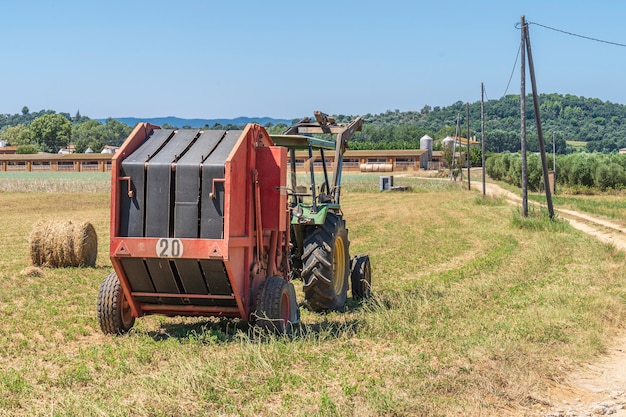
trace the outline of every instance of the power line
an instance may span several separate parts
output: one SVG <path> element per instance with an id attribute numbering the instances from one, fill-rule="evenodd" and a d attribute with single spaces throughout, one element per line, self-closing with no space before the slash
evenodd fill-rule
<path id="1" fill-rule="evenodd" d="M 565 34 L 571 36 L 577 37 L 589 40 L 596 42 L 608 44 L 622 47 L 626 47 L 626 44 L 604 40 L 583 35 L 559 29 L 549 26 L 534 22 L 527 21 L 526 24 L 527 26 L 532 25 L 536 25 L 544 28 L 550 30 Z M 517 53 L 517 54 L 514 66 L 512 71 L 503 97 L 506 96 L 517 65 L 517 61 L 519 57 L 521 49 L 521 43 Z M 515 25 L 516 29 L 520 29 L 521 24 L 518 21 Z"/>
<path id="2" fill-rule="evenodd" d="M 581 38 L 597 42 L 618 46 L 622 47 L 626 47 L 626 44 L 609 41 L 591 37 L 582 35 L 567 31 L 555 28 L 549 26 L 534 22 L 527 22 L 527 25 L 535 25 L 551 30 L 562 33 L 567 35 Z M 514 26 L 519 29 L 519 22 Z"/>
<path id="3" fill-rule="evenodd" d="M 518 48 L 517 54 L 515 60 L 507 86 L 503 95 L 503 97 L 505 97 L 507 93 L 516 68 L 517 66 L 517 62 L 519 58 L 521 50 L 521 43 L 520 41 L 520 45 Z"/>

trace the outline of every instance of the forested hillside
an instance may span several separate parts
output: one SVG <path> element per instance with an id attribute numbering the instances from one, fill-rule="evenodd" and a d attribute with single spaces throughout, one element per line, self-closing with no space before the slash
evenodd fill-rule
<path id="1" fill-rule="evenodd" d="M 541 117 L 545 139 L 549 146 L 555 140 L 557 153 L 571 153 L 574 149 L 567 146 L 566 141 L 586 142 L 586 150 L 610 153 L 626 146 L 626 106 L 596 99 L 570 95 L 542 94 L 540 98 Z M 130 131 L 130 127 L 116 119 L 108 119 L 103 123 L 78 114 L 73 117 L 66 113 L 58 113 L 48 110 L 32 113 L 25 106 L 20 114 L 0 114 L 0 139 L 21 147 L 22 151 L 53 150 L 70 142 L 76 144 L 78 149 L 90 147 L 96 151 L 107 145 L 119 145 Z M 431 107 L 426 105 L 419 111 L 388 111 L 384 113 L 361 115 L 366 121 L 362 132 L 356 134 L 351 145 L 352 149 L 400 149 L 419 148 L 420 138 L 427 134 L 437 141 L 449 135 L 455 136 L 458 115 L 460 119 L 461 136 L 466 136 L 466 104 L 460 101 L 446 107 Z M 519 95 L 508 95 L 499 99 L 485 101 L 485 149 L 490 152 L 518 151 L 520 147 L 520 110 Z M 527 101 L 527 113 L 528 149 L 532 152 L 538 151 L 538 144 L 532 98 L 529 94 Z M 470 135 L 481 140 L 480 101 L 470 103 Z M 286 123 L 267 122 L 263 125 L 272 133 L 281 133 L 288 127 Z M 202 128 L 231 129 L 240 127 L 233 118 L 229 123 L 216 124 Z M 350 121 L 355 115 L 334 115 L 339 122 Z M 46 123 L 34 123 L 42 116 Z M 298 119 L 309 115 L 296 115 Z M 165 125 L 163 127 L 186 127 Z"/>
<path id="2" fill-rule="evenodd" d="M 557 94 L 540 94 L 540 105 L 542 125 L 546 143 L 551 144 L 555 140 L 558 153 L 567 153 L 566 141 L 587 141 L 587 150 L 609 153 L 626 146 L 626 105 L 600 101 L 599 99 Z M 448 135 L 455 136 L 457 116 L 460 116 L 461 136 L 466 136 L 466 103 L 459 102 L 446 107 L 436 107 L 424 106 L 421 111 L 403 112 L 396 110 L 374 115 L 368 114 L 364 115 L 367 122 L 363 131 L 355 136 L 356 146 L 363 149 L 390 148 L 413 148 L 419 145 L 419 139 L 426 133 L 437 141 Z M 509 95 L 497 100 L 485 101 L 485 139 L 486 150 L 491 152 L 520 151 L 520 106 L 519 95 Z M 527 97 L 527 126 L 529 151 L 536 152 L 538 148 L 532 97 Z M 480 140 L 481 135 L 480 122 L 480 102 L 470 103 L 470 134 Z M 338 120 L 343 121 L 351 117 L 338 114 Z"/>

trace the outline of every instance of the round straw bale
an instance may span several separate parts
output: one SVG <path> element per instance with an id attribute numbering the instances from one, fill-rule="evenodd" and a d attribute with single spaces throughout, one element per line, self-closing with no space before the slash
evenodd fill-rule
<path id="1" fill-rule="evenodd" d="M 30 250 L 32 263 L 39 266 L 60 267 L 68 267 L 95 266 L 97 255 L 97 235 L 95 229 L 89 222 L 77 223 L 70 221 L 46 221 L 35 224 L 30 237 Z"/>

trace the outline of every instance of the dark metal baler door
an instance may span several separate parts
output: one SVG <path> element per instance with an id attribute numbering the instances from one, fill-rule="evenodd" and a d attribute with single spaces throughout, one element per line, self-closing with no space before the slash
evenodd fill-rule
<path id="1" fill-rule="evenodd" d="M 175 178 L 176 182 L 174 214 L 174 237 L 183 238 L 199 238 L 200 201 L 204 198 L 210 198 L 201 194 L 201 164 L 216 148 L 225 134 L 225 130 L 210 130 L 202 133 L 185 155 L 177 161 L 176 166 Z"/>
<path id="2" fill-rule="evenodd" d="M 173 192 L 176 188 L 172 173 L 173 164 L 188 148 L 194 139 L 198 136 L 199 132 L 194 130 L 180 130 L 160 149 L 158 153 L 150 159 L 147 165 L 146 179 L 147 183 L 146 192 L 146 218 L 145 237 L 169 237 L 173 226 L 173 214 L 171 210 L 173 206 Z"/>
<path id="3" fill-rule="evenodd" d="M 228 131 L 214 152 L 206 159 L 202 165 L 202 191 L 201 210 L 201 222 L 200 237 L 207 239 L 223 239 L 224 227 L 224 185 L 223 181 L 225 177 L 225 170 L 224 166 L 227 158 L 237 142 L 243 131 Z M 211 194 L 214 198 L 205 198 Z"/>
<path id="4" fill-rule="evenodd" d="M 121 162 L 121 172 L 123 177 L 130 177 L 130 187 L 133 192 L 133 197 L 128 197 L 125 186 L 120 188 L 119 236 L 144 237 L 145 189 L 145 164 L 170 138 L 173 134 L 173 130 L 165 129 L 155 130 L 149 138 L 141 146 L 125 159 Z"/>
<path id="5" fill-rule="evenodd" d="M 224 194 L 225 162 L 241 135 L 242 131 L 207 131 L 181 130 L 176 132 L 169 130 L 156 130 L 151 137 L 122 163 L 123 175 L 131 177 L 135 197 L 121 202 L 121 217 L 120 236 L 145 237 L 168 237 L 222 239 L 224 231 Z M 232 295 L 232 289 L 222 260 L 171 259 L 154 257 L 142 259 L 132 258 L 121 260 L 133 292 L 154 292 L 164 294 L 197 294 Z M 155 296 L 151 297 L 139 297 L 139 301 L 149 303 L 212 305 L 237 305 L 234 300 L 217 300 L 178 298 Z M 215 199 L 208 197 L 213 191 Z"/>

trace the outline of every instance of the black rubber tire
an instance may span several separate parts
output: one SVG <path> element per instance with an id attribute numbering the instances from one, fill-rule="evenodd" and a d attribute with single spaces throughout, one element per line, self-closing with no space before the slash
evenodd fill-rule
<path id="1" fill-rule="evenodd" d="M 295 325 L 299 320 L 299 311 L 297 305 L 294 286 L 291 283 L 278 276 L 273 276 L 268 278 L 261 284 L 257 293 L 257 304 L 254 316 L 256 320 L 256 325 L 265 330 L 280 334 L 291 334 Z"/>
<path id="2" fill-rule="evenodd" d="M 97 317 L 100 327 L 104 334 L 112 334 L 121 335 L 126 333 L 133 327 L 135 319 L 132 315 L 129 304 L 126 300 L 119 280 L 115 272 L 111 272 L 103 281 L 100 288 L 97 301 Z"/>
<path id="3" fill-rule="evenodd" d="M 352 298 L 359 300 L 369 298 L 371 295 L 371 268 L 369 256 L 365 254 L 359 254 L 354 257 L 352 261 L 351 274 Z"/>
<path id="4" fill-rule="evenodd" d="M 343 218 L 335 213 L 328 213 L 324 225 L 309 227 L 305 232 L 304 243 L 304 251 L 302 257 L 303 266 L 302 273 L 305 302 L 313 311 L 340 310 L 344 308 L 346 302 L 348 286 L 348 276 L 350 272 L 350 265 L 348 233 Z"/>

